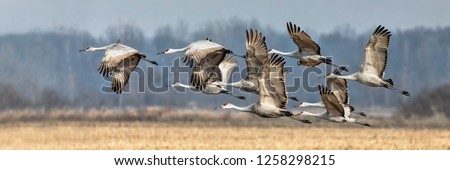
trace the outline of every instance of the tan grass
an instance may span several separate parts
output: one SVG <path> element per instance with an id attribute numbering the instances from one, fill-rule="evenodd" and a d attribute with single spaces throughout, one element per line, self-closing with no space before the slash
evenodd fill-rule
<path id="1" fill-rule="evenodd" d="M 139 122 L 40 122 L 6 124 L 0 125 L 0 149 L 450 149 L 450 128 L 436 128 L 432 129 L 422 128 L 417 129 L 405 128 L 382 128 L 348 127 L 343 128 L 308 126 L 252 126 L 216 125 L 196 123 L 173 123 Z"/>

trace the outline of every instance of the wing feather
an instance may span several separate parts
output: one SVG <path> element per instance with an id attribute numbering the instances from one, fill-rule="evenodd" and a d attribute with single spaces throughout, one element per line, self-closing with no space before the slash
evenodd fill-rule
<path id="1" fill-rule="evenodd" d="M 290 23 L 292 22 L 288 22 L 287 25 L 288 32 L 290 36 L 293 41 L 298 47 L 299 51 L 303 53 L 309 53 L 312 55 L 320 55 L 320 52 L 321 50 L 319 45 L 311 39 L 311 37 L 305 32 L 300 30 L 302 29 L 295 24 Z"/>
<path id="2" fill-rule="evenodd" d="M 237 62 L 234 57 L 230 56 L 226 56 L 223 61 L 219 64 L 219 68 L 221 76 L 221 79 L 218 80 L 226 83 L 229 82 L 230 77 L 233 70 L 236 67 L 237 63 Z"/>
<path id="3" fill-rule="evenodd" d="M 188 61 L 188 65 L 191 67 L 194 67 L 201 62 L 201 60 L 207 56 L 209 54 L 222 49 L 224 48 L 223 46 L 217 43 L 213 42 L 209 40 L 202 40 L 191 43 L 188 47 L 188 48 L 185 53 L 186 60 L 184 61 Z"/>
<path id="4" fill-rule="evenodd" d="M 382 78 L 384 77 L 385 67 L 386 69 L 387 55 L 387 49 L 389 45 L 389 42 L 391 34 L 389 30 L 379 25 L 375 30 L 371 36 L 365 48 L 365 54 L 364 63 L 363 63 L 360 71 L 363 73 L 374 74 Z"/>
<path id="5" fill-rule="evenodd" d="M 278 108 L 285 109 L 287 102 L 287 93 L 285 83 L 285 75 L 283 67 L 285 63 L 284 59 L 276 54 L 272 54 L 271 57 L 266 59 L 259 79 L 259 102 L 258 100 L 259 105 L 273 105 Z"/>
<path id="6" fill-rule="evenodd" d="M 117 93 L 121 93 L 124 89 L 129 79 L 131 74 L 135 69 L 140 61 L 141 57 L 137 54 L 138 55 L 133 55 L 129 57 L 124 59 L 119 63 L 117 67 L 114 68 L 112 75 L 112 90 Z"/>
<path id="7" fill-rule="evenodd" d="M 339 78 L 327 78 L 326 83 L 327 83 L 327 87 L 335 94 L 337 98 L 341 103 L 341 104 L 348 105 L 349 103 L 349 99 L 347 86 L 347 82 L 345 79 Z M 335 69 L 333 73 L 337 75 L 341 75 L 341 69 L 337 68 L 338 69 Z"/>
<path id="8" fill-rule="evenodd" d="M 247 75 L 246 80 L 255 83 L 253 84 L 258 84 L 258 79 L 262 68 L 266 59 L 268 59 L 267 48 L 265 41 L 265 36 L 262 36 L 262 33 L 257 31 L 258 30 L 253 31 L 251 28 L 250 31 L 246 29 L 246 55 Z"/>
<path id="9" fill-rule="evenodd" d="M 196 89 L 204 89 L 206 86 L 208 79 L 213 76 L 219 76 L 221 75 L 216 75 L 219 69 L 218 66 L 224 59 L 226 55 L 229 51 L 223 48 L 216 51 L 212 52 L 208 54 L 195 66 L 193 68 L 190 81 L 195 88 L 196 86 Z"/>
<path id="10" fill-rule="evenodd" d="M 112 46 L 105 51 L 105 55 L 102 59 L 101 63 L 98 69 L 99 73 L 106 77 L 110 76 L 117 65 L 126 58 L 127 58 L 138 53 L 138 51 L 130 47 L 126 46 L 122 44 L 117 44 L 113 46 Z"/>
<path id="11" fill-rule="evenodd" d="M 337 98 L 336 95 L 334 95 L 332 91 L 331 91 L 327 88 L 320 85 L 319 84 L 319 88 L 322 100 L 325 106 L 327 111 L 330 115 L 330 116 L 335 117 L 344 116 L 344 109 L 343 107 Z"/>

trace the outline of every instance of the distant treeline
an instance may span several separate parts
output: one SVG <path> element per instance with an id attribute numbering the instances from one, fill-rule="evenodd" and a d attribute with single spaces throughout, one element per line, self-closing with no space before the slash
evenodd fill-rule
<path id="1" fill-rule="evenodd" d="M 418 116 L 419 118 L 428 117 L 434 114 L 441 114 L 446 116 L 450 121 L 450 85 L 446 84 L 432 89 L 427 89 L 422 91 L 415 97 L 404 104 L 398 109 L 398 113 L 402 115 L 407 118 L 413 117 L 414 116 Z"/>
<path id="2" fill-rule="evenodd" d="M 62 29 L 49 32 L 34 32 L 22 34 L 11 34 L 0 36 L 0 73 L 1 109 L 13 107 L 59 107 L 63 106 L 67 107 L 136 106 L 155 105 L 179 107 L 187 106 L 212 108 L 226 101 L 239 103 L 243 105 L 252 103 L 257 99 L 256 95 L 235 90 L 234 92 L 247 96 L 247 100 L 243 102 L 227 96 L 215 96 L 205 95 L 194 92 L 180 93 L 171 88 L 168 92 L 154 93 L 147 91 L 143 93 L 137 93 L 141 85 L 156 83 L 154 86 L 162 87 L 174 81 L 174 76 L 169 74 L 161 67 L 173 65 L 173 60 L 183 54 L 164 56 L 155 56 L 155 54 L 168 48 L 177 48 L 184 47 L 190 42 L 208 37 L 230 49 L 237 54 L 245 54 L 245 30 L 251 28 L 261 31 L 266 37 L 266 41 L 269 49 L 274 48 L 285 51 L 294 51 L 296 47 L 288 35 L 286 31 L 278 32 L 269 27 L 261 26 L 257 21 L 247 22 L 234 19 L 229 21 L 212 22 L 194 31 L 188 31 L 185 24 L 181 23 L 175 27 L 163 26 L 156 31 L 154 37 L 147 37 L 140 28 L 130 25 L 113 26 L 107 29 L 104 37 L 94 37 L 90 33 L 71 29 Z M 450 27 L 443 28 L 418 28 L 407 30 L 390 30 L 393 35 L 390 42 L 386 78 L 392 78 L 396 86 L 409 91 L 413 97 L 421 93 L 421 89 L 429 89 L 450 82 Z M 130 92 L 121 95 L 101 92 L 102 85 L 109 85 L 109 81 L 97 73 L 97 68 L 103 56 L 103 52 L 89 53 L 81 53 L 77 51 L 90 46 L 103 46 L 118 41 L 139 50 L 160 63 L 152 72 L 147 74 L 147 65 L 144 61 L 139 65 L 146 75 L 133 74 L 129 82 Z M 318 43 L 321 47 L 323 55 L 332 56 L 335 64 L 348 65 L 351 72 L 358 71 L 363 59 L 365 46 L 372 31 L 357 34 L 348 27 L 337 29 L 331 33 L 316 35 L 313 30 L 306 30 Z M 368 107 L 373 106 L 396 106 L 406 102 L 411 98 L 405 97 L 386 89 L 380 88 L 370 88 L 354 82 L 349 82 L 350 94 L 352 105 Z M 287 79 L 287 85 L 303 84 L 295 81 L 304 81 L 308 80 L 310 86 L 315 86 L 324 80 L 317 80 L 317 75 L 313 74 L 309 75 L 303 74 L 304 68 L 296 66 L 296 60 L 288 59 L 287 65 L 293 68 Z M 320 100 L 317 92 L 295 91 L 298 87 L 290 88 L 290 95 L 297 96 L 302 100 L 314 102 Z M 189 74 L 185 74 L 175 80 L 184 83 L 188 83 Z M 239 66 L 245 66 L 244 59 L 238 59 Z M 237 81 L 241 76 L 235 74 L 232 81 Z M 177 65 L 173 70 L 181 69 Z M 289 106 L 294 105 L 291 101 Z"/>

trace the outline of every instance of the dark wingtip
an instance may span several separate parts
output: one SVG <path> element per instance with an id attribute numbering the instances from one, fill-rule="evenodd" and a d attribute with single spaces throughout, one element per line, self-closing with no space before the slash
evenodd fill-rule
<path id="1" fill-rule="evenodd" d="M 298 98 L 296 97 L 291 96 L 290 98 L 289 96 L 289 99 L 299 102 Z"/>
<path id="2" fill-rule="evenodd" d="M 246 100 L 246 97 L 244 96 L 237 96 L 237 98 L 242 100 Z"/>
<path id="3" fill-rule="evenodd" d="M 155 65 L 160 65 L 155 61 L 151 61 L 149 62 Z"/>
<path id="4" fill-rule="evenodd" d="M 311 124 L 313 123 L 307 119 L 302 119 L 300 120 L 302 123 Z"/>
<path id="5" fill-rule="evenodd" d="M 392 79 L 388 79 L 384 81 L 388 82 L 391 86 L 394 86 L 394 83 Z"/>
<path id="6" fill-rule="evenodd" d="M 344 71 L 349 72 L 348 68 L 346 67 L 348 66 L 340 66 L 339 69 Z"/>
<path id="7" fill-rule="evenodd" d="M 406 96 L 410 96 L 410 93 L 406 91 L 402 91 L 402 94 Z"/>
<path id="8" fill-rule="evenodd" d="M 349 106 L 351 112 L 353 112 L 355 109 L 353 106 Z"/>
<path id="9" fill-rule="evenodd" d="M 285 110 L 281 110 L 279 111 L 285 115 L 285 116 L 289 117 L 294 116 L 292 115 L 294 114 L 289 111 Z"/>
<path id="10" fill-rule="evenodd" d="M 225 49 L 225 53 L 228 54 L 230 54 L 234 52 L 228 49 Z"/>

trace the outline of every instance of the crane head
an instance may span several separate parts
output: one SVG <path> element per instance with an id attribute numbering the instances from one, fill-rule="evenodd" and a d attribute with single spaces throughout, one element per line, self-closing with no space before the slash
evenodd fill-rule
<path id="1" fill-rule="evenodd" d="M 171 48 L 167 49 L 161 52 L 157 53 L 157 55 L 166 54 L 170 54 L 174 53 L 179 52 L 179 50 L 173 49 L 169 49 Z"/>
<path id="2" fill-rule="evenodd" d="M 333 72 L 328 74 L 323 78 L 328 78 L 326 79 L 331 78 L 336 78 L 340 75 L 334 74 Z"/>
<path id="3" fill-rule="evenodd" d="M 166 54 L 169 50 L 169 49 L 164 50 L 166 51 L 158 52 L 156 55 Z"/>
<path id="4" fill-rule="evenodd" d="M 169 85 L 172 87 L 176 87 L 181 86 L 179 82 L 176 82 Z"/>
<path id="5" fill-rule="evenodd" d="M 215 80 L 210 81 L 212 82 L 207 82 L 207 84 L 212 85 L 214 85 L 218 87 L 224 88 L 226 85 L 227 84 L 221 81 Z"/>
<path id="6" fill-rule="evenodd" d="M 226 108 L 231 108 L 231 105 L 233 105 L 227 102 L 225 102 L 225 103 L 213 109 L 223 108 L 228 109 Z"/>
<path id="7" fill-rule="evenodd" d="M 88 51 L 93 51 L 93 48 L 91 47 L 87 47 L 87 48 L 79 50 L 79 52 Z"/>
<path id="8" fill-rule="evenodd" d="M 327 78 L 325 79 L 332 78 L 337 78 L 338 75 L 333 73 L 333 72 L 330 73 L 324 76 L 319 76 L 318 79 L 320 79 Z"/>
<path id="9" fill-rule="evenodd" d="M 302 102 L 298 105 L 293 107 L 306 107 L 304 103 L 305 102 Z"/>
<path id="10" fill-rule="evenodd" d="M 231 108 L 232 106 L 233 105 L 227 102 L 226 102 L 219 107 L 224 108 Z"/>

